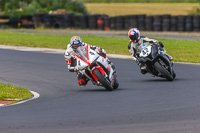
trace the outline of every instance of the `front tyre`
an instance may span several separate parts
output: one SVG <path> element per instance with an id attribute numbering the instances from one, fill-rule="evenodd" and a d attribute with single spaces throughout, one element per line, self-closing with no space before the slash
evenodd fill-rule
<path id="1" fill-rule="evenodd" d="M 112 88 L 110 81 L 104 77 L 102 73 L 97 69 L 95 69 L 94 71 L 93 69 L 93 74 L 97 77 L 98 81 L 107 89 L 105 90 L 112 91 L 113 90 L 113 86 Z"/>
<path id="2" fill-rule="evenodd" d="M 113 89 L 117 89 L 119 85 L 119 83 L 116 77 L 115 76 L 114 82 Z"/>
<path id="3" fill-rule="evenodd" d="M 164 67 L 161 63 L 157 61 L 157 63 L 156 61 L 154 65 L 157 69 L 162 75 L 164 77 L 169 81 L 173 81 L 174 78 L 173 78 L 171 74 L 166 68 L 167 67 Z"/>

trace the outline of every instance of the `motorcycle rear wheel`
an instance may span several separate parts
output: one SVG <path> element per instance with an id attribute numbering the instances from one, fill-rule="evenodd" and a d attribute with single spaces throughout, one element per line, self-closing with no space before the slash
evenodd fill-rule
<path id="1" fill-rule="evenodd" d="M 105 90 L 112 91 L 113 90 L 113 86 L 112 88 L 110 81 L 107 80 L 109 79 L 106 79 L 98 69 L 95 69 L 93 72 L 93 73 L 97 78 L 102 85 L 107 89 Z"/>

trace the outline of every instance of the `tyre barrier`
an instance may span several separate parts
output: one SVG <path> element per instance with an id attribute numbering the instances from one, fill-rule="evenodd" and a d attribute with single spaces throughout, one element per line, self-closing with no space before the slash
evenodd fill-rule
<path id="1" fill-rule="evenodd" d="M 185 17 L 187 16 L 179 15 L 181 16 L 177 16 L 177 31 L 185 31 Z"/>
<path id="2" fill-rule="evenodd" d="M 146 16 L 145 21 L 145 25 L 146 31 L 153 31 L 154 27 L 153 29 L 153 16 Z"/>
<path id="3" fill-rule="evenodd" d="M 132 15 L 130 18 L 130 28 L 133 27 L 138 27 L 138 22 L 137 19 L 138 21 L 138 16 L 136 15 Z"/>
<path id="4" fill-rule="evenodd" d="M 123 30 L 124 28 L 124 16 L 117 16 L 116 19 L 116 28 L 114 29 L 119 30 Z"/>
<path id="5" fill-rule="evenodd" d="M 97 29 L 100 30 L 109 30 L 109 20 L 107 15 L 101 15 L 97 17 Z"/>
<path id="6" fill-rule="evenodd" d="M 97 18 L 100 16 L 98 15 L 92 15 L 88 17 L 89 30 L 90 29 L 97 29 Z"/>
<path id="7" fill-rule="evenodd" d="M 177 16 L 171 16 L 171 29 L 170 27 L 171 31 L 177 31 Z"/>
<path id="8" fill-rule="evenodd" d="M 156 31 L 162 31 L 162 16 L 160 15 L 156 15 L 152 17 L 154 18 L 153 25 L 153 30 Z"/>
<path id="9" fill-rule="evenodd" d="M 195 15 L 194 17 L 193 15 L 193 31 L 200 31 L 200 16 L 199 15 Z"/>
<path id="10" fill-rule="evenodd" d="M 39 27 L 43 26 L 44 22 L 44 18 L 45 14 L 35 14 L 34 16 L 33 14 L 33 19 L 35 27 Z"/>
<path id="11" fill-rule="evenodd" d="M 145 19 L 146 15 L 138 15 L 137 17 L 138 21 L 137 19 L 138 23 L 138 29 L 142 30 L 142 31 L 146 30 L 145 25 Z"/>
<path id="12" fill-rule="evenodd" d="M 16 28 L 33 28 L 43 26 L 47 28 L 69 28 L 88 29 L 109 30 L 109 29 L 114 30 L 127 30 L 133 27 L 137 27 L 139 30 L 144 31 L 185 31 L 192 32 L 190 31 L 200 32 L 200 15 L 180 15 L 176 16 L 166 15 L 149 15 L 151 16 L 143 15 L 136 15 L 116 16 L 110 17 L 106 15 L 79 15 L 79 16 L 72 14 L 58 15 L 40 14 L 36 14 L 32 16 L 23 16 L 19 17 L 15 16 L 0 16 L 0 28 L 5 28 L 9 27 Z"/>
<path id="13" fill-rule="evenodd" d="M 110 28 L 111 30 L 115 30 L 116 28 L 116 17 L 111 17 L 109 18 L 110 24 Z"/>
<path id="14" fill-rule="evenodd" d="M 171 27 L 171 16 L 169 15 L 163 15 L 162 18 L 162 30 L 165 31 L 170 31 Z"/>
<path id="15" fill-rule="evenodd" d="M 19 28 L 21 25 L 20 17 L 16 16 L 10 16 L 9 18 L 10 22 L 9 20 L 9 26 L 13 28 Z"/>
<path id="16" fill-rule="evenodd" d="M 35 28 L 33 21 L 32 17 L 33 19 L 33 16 L 21 16 L 20 19 L 21 24 L 18 26 L 21 28 Z"/>
<path id="17" fill-rule="evenodd" d="M 0 28 L 6 28 L 9 24 L 10 21 L 9 16 L 0 16 Z"/>

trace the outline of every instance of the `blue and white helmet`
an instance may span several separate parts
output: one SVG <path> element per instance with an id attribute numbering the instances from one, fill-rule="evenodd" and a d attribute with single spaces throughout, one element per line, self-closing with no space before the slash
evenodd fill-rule
<path id="1" fill-rule="evenodd" d="M 137 43 L 139 41 L 140 37 L 140 31 L 136 28 L 131 28 L 128 33 L 129 38 L 130 38 L 133 43 Z"/>
<path id="2" fill-rule="evenodd" d="M 82 41 L 82 39 L 78 36 L 74 36 L 70 39 L 70 43 L 73 49 L 77 49 L 80 45 L 81 47 Z"/>

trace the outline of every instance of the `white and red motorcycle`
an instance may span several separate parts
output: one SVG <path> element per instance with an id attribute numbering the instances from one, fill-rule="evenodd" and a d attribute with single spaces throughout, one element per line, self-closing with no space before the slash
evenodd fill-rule
<path id="1" fill-rule="evenodd" d="M 119 84 L 116 78 L 116 72 L 111 66 L 108 62 L 108 58 L 107 57 L 105 58 L 101 56 L 95 51 L 92 49 L 91 49 L 90 45 L 86 45 L 88 46 L 82 46 L 78 47 L 76 52 L 75 53 L 75 57 L 77 61 L 76 69 L 78 70 L 78 73 L 80 73 L 84 75 L 89 79 L 91 80 L 94 85 L 102 86 L 106 88 L 106 90 L 111 91 L 118 88 Z"/>

